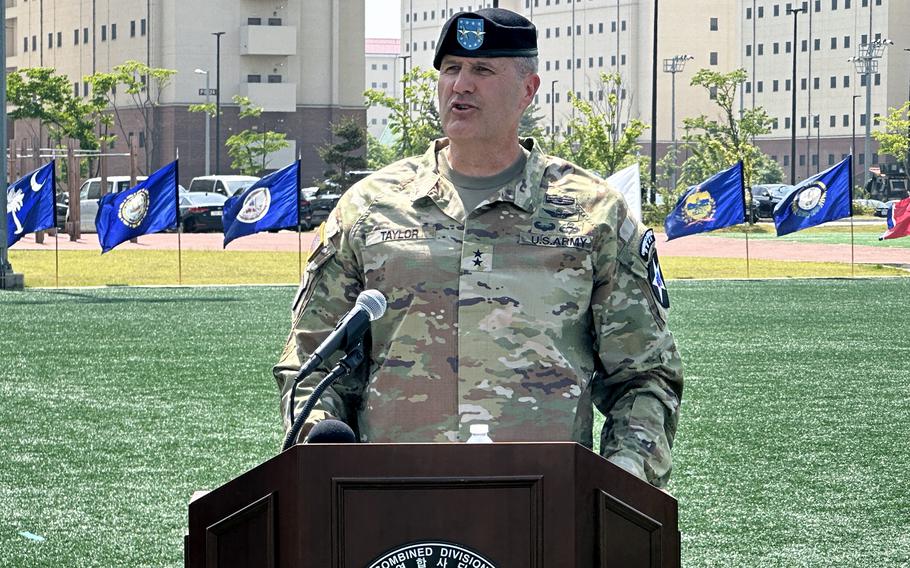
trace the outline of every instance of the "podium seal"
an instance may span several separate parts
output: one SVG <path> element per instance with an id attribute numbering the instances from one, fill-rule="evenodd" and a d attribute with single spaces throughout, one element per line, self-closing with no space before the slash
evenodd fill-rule
<path id="1" fill-rule="evenodd" d="M 418 542 L 405 545 L 385 553 L 380 557 L 369 564 L 367 568 L 429 568 L 433 567 L 460 568 L 497 568 L 494 564 L 477 553 L 457 544 L 438 542 Z"/>

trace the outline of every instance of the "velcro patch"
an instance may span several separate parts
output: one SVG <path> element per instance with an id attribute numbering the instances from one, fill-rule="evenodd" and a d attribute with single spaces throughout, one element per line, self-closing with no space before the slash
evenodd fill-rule
<path id="1" fill-rule="evenodd" d="M 579 235 L 575 236 L 528 232 L 529 233 L 522 233 L 519 238 L 519 243 L 523 245 L 529 245 L 547 247 L 560 247 L 580 249 L 590 251 L 593 249 L 593 238 L 587 235 Z"/>
<path id="2" fill-rule="evenodd" d="M 546 194 L 545 197 L 545 202 L 549 204 L 560 206 L 570 206 L 575 204 L 576 202 L 575 198 L 567 196 Z"/>
<path id="3" fill-rule="evenodd" d="M 670 308 L 670 302 L 668 292 L 659 263 L 656 251 L 648 264 L 648 278 L 651 289 L 655 299 L 658 303 L 666 309 Z"/>
<path id="4" fill-rule="evenodd" d="M 436 236 L 435 227 L 429 226 L 422 226 L 418 227 L 380 227 L 372 230 L 365 238 L 365 246 L 369 246 L 384 242 L 396 241 L 432 239 Z"/>
<path id="5" fill-rule="evenodd" d="M 639 247 L 639 253 L 642 259 L 647 260 L 650 256 L 656 242 L 656 238 L 652 229 L 648 229 L 642 236 Z"/>
<path id="6" fill-rule="evenodd" d="M 463 253 L 461 265 L 462 271 L 471 272 L 491 272 L 493 265 L 493 245 L 473 244 L 465 242 L 463 246 Z"/>

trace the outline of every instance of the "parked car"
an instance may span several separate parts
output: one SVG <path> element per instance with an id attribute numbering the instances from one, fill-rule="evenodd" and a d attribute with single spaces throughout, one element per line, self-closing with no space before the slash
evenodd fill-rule
<path id="1" fill-rule="evenodd" d="M 883 203 L 881 207 L 876 209 L 875 216 L 882 217 L 884 218 L 888 216 L 888 211 L 901 200 L 893 199 Z"/>
<path id="2" fill-rule="evenodd" d="M 853 199 L 854 209 L 854 213 L 858 213 L 857 206 L 872 210 L 872 215 L 879 217 L 885 217 L 887 214 L 887 203 L 874 199 Z"/>
<path id="3" fill-rule="evenodd" d="M 207 176 L 198 176 L 192 179 L 189 186 L 188 191 L 192 193 L 201 192 L 217 193 L 229 197 L 239 194 L 261 178 L 253 176 L 235 175 L 209 175 Z"/>
<path id="4" fill-rule="evenodd" d="M 301 205 L 305 201 L 309 202 L 310 214 L 308 218 L 301 215 L 302 225 L 307 229 L 317 226 L 326 220 L 342 195 L 350 186 L 373 173 L 372 170 L 347 171 L 347 178 L 350 185 L 343 187 L 331 180 L 325 180 L 321 187 L 308 187 L 302 189 Z"/>
<path id="5" fill-rule="evenodd" d="M 223 226 L 222 220 L 224 204 L 228 198 L 219 193 L 181 191 L 179 196 L 180 202 L 180 221 L 183 232 L 223 231 Z"/>
<path id="6" fill-rule="evenodd" d="M 793 188 L 793 186 L 784 184 L 760 184 L 752 186 L 751 190 L 753 209 L 754 214 L 759 218 L 773 218 L 773 212 L 775 207 Z"/>
<path id="7" fill-rule="evenodd" d="M 98 202 L 101 196 L 101 177 L 87 179 L 80 187 L 80 232 L 95 232 L 95 220 L 98 209 Z M 107 176 L 107 193 L 116 193 L 130 188 L 130 176 Z M 137 176 L 136 182 L 147 180 L 147 176 Z M 64 218 L 69 220 L 69 208 L 67 204 L 67 210 Z"/>

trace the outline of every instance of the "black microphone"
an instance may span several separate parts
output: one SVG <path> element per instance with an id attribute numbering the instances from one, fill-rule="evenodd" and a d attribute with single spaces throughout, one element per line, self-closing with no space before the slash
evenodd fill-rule
<path id="1" fill-rule="evenodd" d="M 310 444 L 323 443 L 356 443 L 356 437 L 352 429 L 345 423 L 339 420 L 333 419 L 325 419 L 315 424 L 310 431 L 304 442 Z"/>
<path id="2" fill-rule="evenodd" d="M 387 307 L 386 297 L 380 292 L 372 289 L 361 292 L 357 298 L 355 307 L 340 320 L 333 331 L 311 355 L 307 361 L 302 365 L 298 374 L 298 380 L 308 375 L 313 371 L 329 356 L 336 351 L 349 349 L 357 344 L 369 327 L 370 322 L 382 317 Z"/>

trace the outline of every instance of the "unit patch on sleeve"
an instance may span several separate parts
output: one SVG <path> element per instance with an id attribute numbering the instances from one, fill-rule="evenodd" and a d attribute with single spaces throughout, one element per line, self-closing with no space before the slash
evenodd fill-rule
<path id="1" fill-rule="evenodd" d="M 649 228 L 642 236 L 640 243 L 640 247 L 639 252 L 642 259 L 648 260 L 656 241 L 653 230 Z"/>
<path id="2" fill-rule="evenodd" d="M 659 263 L 656 250 L 648 263 L 648 280 L 655 299 L 658 303 L 666 309 L 670 308 L 670 302 L 668 293 Z"/>

